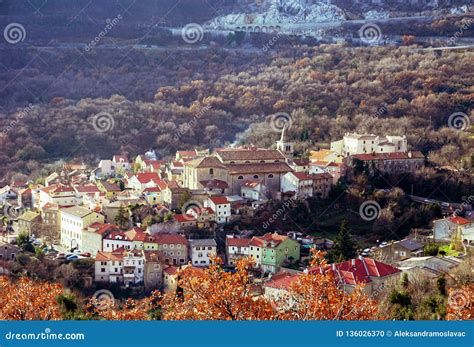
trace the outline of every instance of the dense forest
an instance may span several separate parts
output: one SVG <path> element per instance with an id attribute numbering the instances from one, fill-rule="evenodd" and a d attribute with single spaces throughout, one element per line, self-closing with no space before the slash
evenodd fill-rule
<path id="1" fill-rule="evenodd" d="M 166 53 L 138 53 L 115 68 L 105 59 L 97 58 L 92 65 L 86 59 L 58 76 L 41 73 L 40 66 L 31 65 L 20 72 L 24 82 L 5 87 L 1 99 L 21 98 L 28 94 L 45 96 L 39 104 L 27 99 L 31 106 L 1 119 L 2 134 L 0 159 L 2 174 L 18 172 L 34 172 L 40 168 L 39 162 L 80 157 L 90 162 L 124 150 L 133 155 L 154 147 L 162 156 L 171 155 L 177 148 L 216 147 L 235 140 L 235 134 L 251 127 L 244 138 L 246 142 L 269 147 L 279 135 L 264 121 L 279 111 L 292 115 L 291 137 L 297 142 L 297 150 L 302 154 L 308 149 L 326 145 L 329 141 L 340 138 L 346 131 L 368 131 L 380 134 L 406 134 L 411 148 L 428 153 L 431 159 L 444 165 L 454 160 L 457 165 L 469 166 L 472 153 L 472 134 L 448 128 L 448 118 L 452 113 L 463 112 L 472 117 L 473 89 L 472 54 L 459 52 L 446 52 L 441 55 L 411 47 L 385 47 L 355 48 L 339 45 L 323 45 L 318 47 L 294 46 L 269 52 L 208 50 L 174 52 L 166 59 Z M 92 118 L 102 111 L 113 116 L 114 127 L 106 132 L 93 131 Z M 51 70 L 65 64 L 69 56 L 65 54 L 47 59 L 37 59 L 35 64 L 50 64 Z M 110 95 L 100 98 L 88 98 L 88 91 L 99 88 Z M 83 70 L 82 63 L 91 67 Z M 81 95 L 79 101 L 73 95 Z"/>

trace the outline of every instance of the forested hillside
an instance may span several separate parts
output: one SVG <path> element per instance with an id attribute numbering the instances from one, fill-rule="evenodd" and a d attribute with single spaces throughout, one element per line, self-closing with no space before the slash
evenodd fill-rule
<path id="1" fill-rule="evenodd" d="M 407 47 L 357 48 L 330 45 L 318 47 L 290 47 L 265 55 L 257 54 L 227 53 L 221 50 L 183 53 L 176 55 L 162 67 L 155 63 L 160 59 L 155 55 L 141 55 L 137 64 L 130 63 L 114 71 L 105 65 L 97 65 L 90 73 L 104 75 L 104 88 L 108 85 L 113 96 L 105 98 L 74 100 L 66 79 L 58 88 L 57 98 L 51 95 L 25 112 L 3 118 L 0 125 L 2 129 L 0 161 L 2 173 L 39 170 L 38 162 L 72 158 L 82 158 L 91 162 L 123 150 L 135 155 L 152 147 L 164 156 L 172 154 L 177 148 L 212 147 L 234 141 L 236 133 L 262 121 L 278 111 L 292 114 L 293 124 L 290 133 L 300 153 L 338 138 L 347 131 L 362 130 L 379 133 L 407 134 L 411 148 L 430 153 L 430 158 L 442 164 L 454 159 L 458 164 L 469 166 L 473 138 L 468 131 L 457 131 L 448 127 L 448 117 L 455 112 L 472 113 L 473 89 L 472 54 L 456 52 L 440 55 Z M 269 147 L 278 136 L 266 122 L 254 126 L 246 141 Z M 92 118 L 101 111 L 113 115 L 114 126 L 106 132 L 94 131 Z M 124 92 L 130 99 L 120 94 L 121 88 L 134 86 L 143 93 L 137 100 L 152 92 L 144 84 L 157 85 L 154 98 L 148 101 L 131 101 L 133 92 Z M 84 90 L 91 86 L 85 72 L 79 70 L 69 77 L 75 89 L 82 80 Z M 36 94 L 45 86 L 32 82 L 28 84 Z M 144 65 L 143 79 L 130 72 Z M 365 122 L 368 117 L 377 118 L 376 122 Z"/>

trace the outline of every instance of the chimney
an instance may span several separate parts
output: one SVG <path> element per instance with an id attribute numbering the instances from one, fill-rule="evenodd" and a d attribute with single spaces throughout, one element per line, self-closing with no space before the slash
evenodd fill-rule
<path id="1" fill-rule="evenodd" d="M 412 151 L 408 152 L 408 158 L 412 158 L 412 152 L 410 152 Z"/>
<path id="2" fill-rule="evenodd" d="M 364 259 L 362 255 L 359 255 L 359 258 L 362 262 L 363 260 Z"/>
<path id="3" fill-rule="evenodd" d="M 331 266 L 333 271 L 337 270 L 336 269 L 336 264 L 334 263 L 330 265 L 333 265 Z"/>
<path id="4" fill-rule="evenodd" d="M 351 259 L 351 263 L 352 267 L 355 267 L 355 259 Z"/>

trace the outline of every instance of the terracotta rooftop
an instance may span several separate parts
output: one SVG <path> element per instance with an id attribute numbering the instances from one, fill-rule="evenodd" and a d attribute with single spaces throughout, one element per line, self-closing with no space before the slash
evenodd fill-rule
<path id="1" fill-rule="evenodd" d="M 234 164 L 228 164 L 227 167 L 230 174 L 250 174 L 269 173 L 267 174 L 274 173 L 284 173 L 293 171 L 286 163 L 282 162 L 276 163 L 256 163 Z"/>
<path id="2" fill-rule="evenodd" d="M 250 243 L 251 239 L 245 238 L 228 238 L 230 237 L 226 238 L 226 242 L 227 246 L 238 247 L 248 247 Z"/>
<path id="3" fill-rule="evenodd" d="M 201 158 L 200 158 L 189 161 L 184 164 L 185 166 L 189 166 L 197 168 L 225 168 L 225 166 L 217 157 L 213 156 L 206 156 Z"/>
<path id="4" fill-rule="evenodd" d="M 241 160 L 247 160 L 251 161 L 262 160 L 279 160 L 284 161 L 285 157 L 277 150 L 265 149 L 253 147 L 249 148 L 239 148 L 235 149 L 229 148 L 216 150 L 217 155 L 224 161 Z"/>
<path id="5" fill-rule="evenodd" d="M 268 282 L 264 283 L 264 287 L 268 287 L 278 289 L 283 289 L 287 290 L 290 289 L 292 284 L 297 280 L 298 276 L 298 275 L 285 272 L 281 272 L 272 276 L 272 277 Z"/>
<path id="6" fill-rule="evenodd" d="M 183 236 L 178 234 L 156 234 L 154 237 L 155 241 L 159 244 L 178 244 L 187 245 L 188 243 L 187 239 Z"/>
<path id="7" fill-rule="evenodd" d="M 224 181 L 216 179 L 211 179 L 213 180 L 208 180 L 200 181 L 199 183 L 205 188 L 214 189 L 212 188 L 225 189 L 229 188 L 229 185 Z"/>
<path id="8" fill-rule="evenodd" d="M 213 203 L 217 205 L 222 204 L 228 204 L 230 203 L 226 196 L 213 196 L 209 198 Z"/>

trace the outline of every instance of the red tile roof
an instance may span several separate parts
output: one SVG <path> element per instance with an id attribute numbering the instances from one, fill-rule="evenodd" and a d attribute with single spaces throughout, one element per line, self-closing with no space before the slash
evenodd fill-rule
<path id="1" fill-rule="evenodd" d="M 174 217 L 175 221 L 179 223 L 183 223 L 196 222 L 196 221 L 195 217 L 189 214 L 183 215 L 185 214 L 175 214 Z"/>
<path id="2" fill-rule="evenodd" d="M 392 266 L 375 260 L 371 258 L 366 258 L 362 257 L 355 259 L 346 261 L 338 264 L 334 264 L 336 277 L 344 284 L 353 285 L 360 283 L 366 283 L 371 282 L 373 277 L 377 278 L 381 278 L 401 272 L 398 268 Z M 310 272 L 316 273 L 322 270 L 319 268 L 310 269 Z M 332 271 L 333 266 L 328 264 L 326 271 Z"/>
<path id="3" fill-rule="evenodd" d="M 151 181 L 153 181 L 156 183 L 157 183 L 161 180 L 157 173 L 153 172 L 148 172 L 144 173 L 140 173 L 136 174 L 136 176 L 139 182 L 143 184 L 145 184 Z"/>
<path id="4" fill-rule="evenodd" d="M 159 244 L 178 244 L 187 245 L 188 243 L 187 239 L 181 235 L 177 234 L 156 234 L 154 237 L 155 241 Z"/>
<path id="5" fill-rule="evenodd" d="M 88 185 L 80 186 L 76 186 L 75 189 L 80 193 L 100 193 L 100 191 L 96 185 L 92 184 Z"/>
<path id="6" fill-rule="evenodd" d="M 265 287 L 268 287 L 278 289 L 283 289 L 287 290 L 290 289 L 292 284 L 298 279 L 298 275 L 285 272 L 281 272 L 274 275 L 272 277 L 269 281 L 264 284 Z"/>
<path id="7" fill-rule="evenodd" d="M 148 187 L 142 191 L 145 193 L 161 192 L 161 188 L 158 186 L 154 187 Z"/>
<path id="8" fill-rule="evenodd" d="M 227 182 L 220 180 L 215 179 L 211 180 L 206 180 L 198 182 L 203 186 L 203 187 L 212 189 L 215 188 L 221 189 L 225 189 L 229 188 L 229 184 L 228 186 Z"/>
<path id="9" fill-rule="evenodd" d="M 251 239 L 243 238 L 228 238 L 230 237 L 226 238 L 226 242 L 227 246 L 240 247 L 248 247 L 251 241 Z"/>
<path id="10" fill-rule="evenodd" d="M 228 204 L 230 203 L 226 196 L 213 196 L 209 198 L 213 203 L 217 205 L 224 204 Z"/>
<path id="11" fill-rule="evenodd" d="M 120 231 L 113 231 L 105 237 L 105 239 L 110 240 L 131 241 L 124 232 Z"/>
<path id="12" fill-rule="evenodd" d="M 137 227 L 134 227 L 126 232 L 127 237 L 131 240 L 133 241 L 144 242 L 147 238 L 150 235 L 146 233 L 141 229 Z"/>
<path id="13" fill-rule="evenodd" d="M 98 261 L 123 261 L 125 248 L 121 247 L 111 252 L 107 252 L 99 251 L 96 256 L 95 260 Z"/>
<path id="14" fill-rule="evenodd" d="M 193 157 L 197 156 L 197 151 L 195 150 L 188 151 L 182 150 L 184 151 L 178 151 L 176 152 L 180 155 L 178 156 L 185 157 Z"/>
<path id="15" fill-rule="evenodd" d="M 451 217 L 450 216 L 449 221 L 458 225 L 462 225 L 471 224 L 471 222 L 463 217 L 455 216 L 456 217 Z"/>
<path id="16" fill-rule="evenodd" d="M 293 161 L 295 165 L 300 166 L 308 166 L 310 163 L 309 159 L 305 159 L 299 158 L 301 159 L 294 159 Z"/>
<path id="17" fill-rule="evenodd" d="M 163 270 L 165 273 L 171 276 L 175 275 L 178 272 L 179 268 L 174 266 L 169 266 Z"/>
<path id="18" fill-rule="evenodd" d="M 312 177 L 309 175 L 303 172 L 292 172 L 292 173 L 297 179 L 301 181 L 304 180 L 312 180 Z"/>

